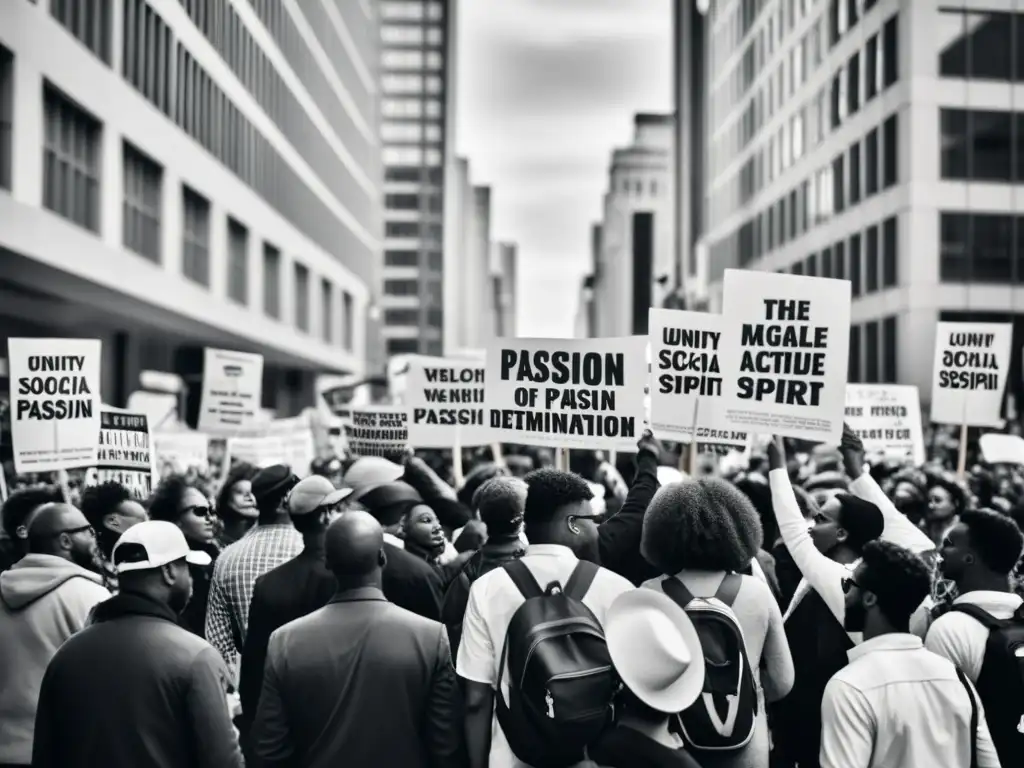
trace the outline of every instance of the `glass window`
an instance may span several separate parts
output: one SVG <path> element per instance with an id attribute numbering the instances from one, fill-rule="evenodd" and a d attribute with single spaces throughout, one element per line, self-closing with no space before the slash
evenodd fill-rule
<path id="1" fill-rule="evenodd" d="M 407 98 L 405 99 L 383 99 L 381 103 L 381 113 L 384 118 L 415 118 L 422 117 L 423 113 L 423 102 L 415 98 Z"/>
<path id="2" fill-rule="evenodd" d="M 968 126 L 970 133 L 970 147 L 973 155 L 970 165 L 969 177 L 978 180 L 1012 181 L 1013 163 L 1012 115 L 1008 112 L 986 111 L 971 111 L 968 116 Z"/>
<path id="3" fill-rule="evenodd" d="M 381 63 L 383 69 L 400 69 L 421 70 L 424 65 L 424 56 L 422 51 L 418 50 L 385 50 L 382 54 Z"/>
<path id="4" fill-rule="evenodd" d="M 865 96 L 865 102 L 870 101 L 878 94 L 879 37 L 876 33 L 868 40 L 865 51 L 865 60 L 864 64 L 865 68 L 864 76 Z"/>
<path id="5" fill-rule="evenodd" d="M 354 302 L 353 296 L 347 291 L 342 291 L 342 328 L 341 326 L 342 347 L 350 352 L 354 349 L 355 327 Z"/>
<path id="6" fill-rule="evenodd" d="M 883 138 L 883 188 L 888 188 L 898 183 L 899 171 L 898 114 L 893 114 L 884 121 L 882 134 Z"/>
<path id="7" fill-rule="evenodd" d="M 875 293 L 879 288 L 879 234 L 877 225 L 873 225 L 866 230 L 865 247 L 865 285 L 864 289 L 866 294 Z"/>
<path id="8" fill-rule="evenodd" d="M 383 122 L 381 125 L 381 138 L 386 142 L 403 142 L 418 143 L 422 141 L 423 137 L 423 128 L 421 123 L 415 122 L 404 123 L 390 122 Z"/>
<path id="9" fill-rule="evenodd" d="M 161 259 L 161 249 L 162 167 L 129 143 L 123 142 L 123 204 L 122 208 L 123 244 L 132 251 L 158 263 Z M 203 271 L 197 273 L 203 280 L 186 271 L 186 275 L 205 285 L 209 285 L 209 249 L 202 249 L 195 252 L 202 260 Z M 65 195 L 73 195 L 81 190 L 75 186 L 63 191 Z M 182 214 L 187 217 L 188 210 Z"/>
<path id="10" fill-rule="evenodd" d="M 849 201 L 850 207 L 860 202 L 862 194 L 861 185 L 861 148 L 859 142 L 855 142 L 850 148 L 848 160 L 849 192 Z"/>
<path id="11" fill-rule="evenodd" d="M 182 273 L 202 285 L 209 285 L 210 207 L 209 201 L 186 186 L 183 186 L 182 205 Z"/>
<path id="12" fill-rule="evenodd" d="M 281 279 L 281 262 L 280 251 L 269 243 L 264 242 L 263 247 L 263 299 L 264 313 L 269 317 L 276 319 L 281 319 L 280 283 Z"/>
<path id="13" fill-rule="evenodd" d="M 898 283 L 898 265 L 899 259 L 897 218 L 893 216 L 884 220 L 882 224 L 882 283 L 884 288 L 896 287 Z"/>
<path id="14" fill-rule="evenodd" d="M 973 213 L 971 217 L 971 251 L 973 258 L 971 277 L 972 282 L 995 283 L 1011 283 L 1013 278 L 1014 217 L 1003 214 Z"/>
<path id="15" fill-rule="evenodd" d="M 851 325 L 850 331 L 849 348 L 848 379 L 849 383 L 861 383 L 861 327 L 856 325 Z"/>
<path id="16" fill-rule="evenodd" d="M 422 44 L 424 40 L 424 31 L 422 26 L 404 26 L 384 25 L 381 29 L 381 39 L 384 44 Z"/>
<path id="17" fill-rule="evenodd" d="M 969 179 L 969 146 L 968 111 L 961 109 L 940 109 L 940 129 L 941 133 L 940 162 L 941 177 L 948 179 Z"/>
<path id="18" fill-rule="evenodd" d="M 100 231 L 100 168 L 102 128 L 99 122 L 51 87 L 44 86 L 44 152 L 43 203 L 46 208 L 93 232 Z M 137 152 L 136 156 L 150 163 L 124 163 L 125 186 L 124 195 L 125 206 L 131 200 L 150 212 L 149 220 L 159 222 L 159 205 L 154 210 L 152 194 L 161 188 L 155 183 L 161 174 L 154 175 L 152 170 L 160 168 Z"/>
<path id="19" fill-rule="evenodd" d="M 967 78 L 1008 81 L 1014 78 L 1015 71 L 1013 37 L 1016 14 L 983 10 L 963 10 L 941 9 L 937 29 L 940 43 L 939 70 L 942 77 Z"/>
<path id="20" fill-rule="evenodd" d="M 858 110 L 860 106 L 860 57 L 859 53 L 854 53 L 847 65 L 847 81 L 846 92 L 847 102 L 846 113 L 849 115 L 855 114 Z"/>
<path id="21" fill-rule="evenodd" d="M 804 275 L 804 262 L 798 261 L 792 265 L 791 271 L 793 275 Z"/>
<path id="22" fill-rule="evenodd" d="M 866 353 L 865 358 L 865 383 L 879 383 L 879 348 L 880 344 L 879 337 L 879 326 L 877 321 L 866 322 L 865 329 L 864 348 Z"/>
<path id="23" fill-rule="evenodd" d="M 310 329 L 310 310 L 309 306 L 310 294 L 310 274 L 308 268 L 304 265 L 297 262 L 294 265 L 294 303 L 295 325 L 298 330 L 308 333 Z"/>
<path id="24" fill-rule="evenodd" d="M 877 128 L 873 128 L 868 133 L 865 140 L 865 197 L 869 197 L 879 192 L 879 137 Z"/>
<path id="25" fill-rule="evenodd" d="M 854 298 L 859 297 L 862 292 L 862 283 L 861 279 L 862 273 L 861 266 L 862 244 L 862 235 L 858 233 L 851 236 L 849 247 L 849 279 L 851 283 L 851 293 Z"/>
<path id="26" fill-rule="evenodd" d="M 837 279 L 846 279 L 846 264 L 845 241 L 838 241 L 833 248 L 833 277 Z"/>
<path id="27" fill-rule="evenodd" d="M 968 282 L 971 276 L 970 243 L 970 219 L 969 214 L 941 212 L 940 217 L 940 281 L 945 282 Z"/>
<path id="28" fill-rule="evenodd" d="M 882 383 L 894 383 L 898 382 L 897 369 L 897 319 L 894 315 L 884 319 L 882 323 Z"/>
<path id="29" fill-rule="evenodd" d="M 883 89 L 892 85 L 898 80 L 899 66 L 898 35 L 898 15 L 894 15 L 886 21 L 882 31 L 883 61 L 882 73 L 883 77 Z"/>
<path id="30" fill-rule="evenodd" d="M 841 153 L 833 159 L 832 164 L 833 196 L 834 209 L 837 214 L 842 212 L 845 208 L 845 186 L 844 157 Z"/>
<path id="31" fill-rule="evenodd" d="M 829 278 L 833 277 L 832 262 L 832 254 L 830 248 L 826 247 L 822 251 L 820 255 L 821 276 L 825 278 Z"/>

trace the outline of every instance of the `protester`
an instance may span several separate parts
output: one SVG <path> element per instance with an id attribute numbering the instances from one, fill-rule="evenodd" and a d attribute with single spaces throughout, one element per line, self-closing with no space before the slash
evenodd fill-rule
<path id="1" fill-rule="evenodd" d="M 964 489 L 951 477 L 945 474 L 934 474 L 929 477 L 927 496 L 928 506 L 922 528 L 936 547 L 940 547 L 950 529 L 957 524 L 959 516 L 966 509 L 967 501 Z"/>
<path id="2" fill-rule="evenodd" d="M 111 595 L 103 586 L 94 534 L 88 521 L 78 509 L 61 503 L 48 503 L 39 508 L 27 532 L 28 553 L 0 576 L 0 766 L 28 766 L 32 761 L 33 730 L 40 688 L 47 665 L 64 642 L 83 627 L 91 610 Z"/>
<path id="3" fill-rule="evenodd" d="M 726 631 L 733 631 L 738 645 L 717 662 L 729 661 L 740 674 L 730 677 L 727 686 L 709 689 L 722 697 L 697 704 L 694 715 L 706 731 L 704 707 L 719 707 L 726 701 L 731 720 L 736 723 L 735 737 L 700 752 L 698 758 L 703 766 L 768 768 L 770 744 L 765 704 L 783 698 L 793 685 L 794 669 L 779 607 L 765 580 L 741 574 L 760 549 L 762 532 L 759 517 L 747 498 L 728 482 L 715 478 L 704 478 L 663 486 L 652 499 L 644 519 L 640 553 L 664 575 L 644 583 L 643 587 L 663 592 L 688 611 L 712 597 L 721 602 L 728 611 Z M 693 740 L 694 746 L 707 744 L 712 736 Z M 752 691 L 744 686 L 744 676 L 752 676 Z"/>
<path id="4" fill-rule="evenodd" d="M 604 733 L 587 751 L 588 758 L 604 768 L 702 768 L 686 750 L 684 742 L 671 721 L 673 716 L 689 708 L 703 692 L 705 677 L 705 663 L 698 634 L 685 611 L 664 594 L 648 589 L 634 589 L 619 596 L 609 607 L 604 626 L 609 653 L 623 685 L 618 701 L 615 726 Z"/>
<path id="5" fill-rule="evenodd" d="M 60 491 L 55 486 L 43 486 L 43 487 L 23 489 L 13 492 L 3 504 L 0 514 L 7 544 L 0 554 L 3 558 L 0 562 L 0 572 L 4 571 L 20 559 L 27 551 L 28 524 L 34 512 L 47 503 L 64 501 Z"/>
<path id="6" fill-rule="evenodd" d="M 1011 591 L 1010 578 L 1024 551 L 1024 535 L 1011 518 L 989 510 L 961 512 L 958 522 L 948 533 L 940 551 L 942 574 L 955 582 L 959 594 L 950 611 L 937 618 L 928 630 L 924 643 L 928 649 L 951 660 L 976 686 L 985 710 L 994 743 L 1004 766 L 1024 756 L 1024 671 L 1019 654 L 1024 637 L 1024 599 Z"/>
<path id="7" fill-rule="evenodd" d="M 38 768 L 240 768 L 244 765 L 227 704 L 229 673 L 218 653 L 207 642 L 178 625 L 178 613 L 187 605 L 191 591 L 190 565 L 208 564 L 208 554 L 190 551 L 181 529 L 165 520 L 138 523 L 123 535 L 112 552 L 120 583 L 120 594 L 97 606 L 93 624 L 65 642 L 50 662 L 42 682 L 35 725 L 32 766 Z"/>
<path id="8" fill-rule="evenodd" d="M 371 456 L 364 456 L 356 459 L 349 467 L 344 476 L 344 485 L 353 489 L 350 499 L 353 502 L 361 500 L 363 496 L 375 490 L 380 487 L 400 480 L 406 471 L 404 467 L 381 457 Z"/>
<path id="9" fill-rule="evenodd" d="M 456 668 L 465 683 L 466 697 L 466 739 L 471 768 L 511 768 L 517 762 L 506 736 L 494 713 L 496 696 L 507 703 L 509 699 L 509 682 L 500 668 L 501 654 L 512 617 L 527 599 L 509 574 L 507 565 L 484 574 L 472 584 L 466 609 Z M 524 556 L 514 562 L 523 564 L 538 586 L 556 582 L 566 588 L 581 559 L 597 560 L 599 537 L 590 506 L 592 492 L 586 481 L 572 474 L 552 469 L 543 469 L 526 476 L 529 489 L 524 511 L 525 532 L 530 543 Z M 601 624 L 614 598 L 633 587 L 625 578 L 603 568 L 598 568 L 581 601 Z"/>
<path id="10" fill-rule="evenodd" d="M 951 662 L 925 649 L 920 638 L 909 633 L 910 616 L 930 591 L 930 573 L 924 562 L 911 552 L 885 540 L 865 544 L 862 561 L 844 581 L 845 601 L 844 619 L 847 631 L 863 634 L 864 641 L 849 652 L 850 663 L 830 680 L 823 695 L 820 760 L 822 768 L 915 768 L 929 766 L 955 766 L 993 768 L 1000 766 L 986 722 L 985 713 L 969 680 Z"/>
<path id="11" fill-rule="evenodd" d="M 259 514 L 255 498 L 252 491 L 252 481 L 258 473 L 258 469 L 249 463 L 241 462 L 232 467 L 216 498 L 216 511 L 220 524 L 218 535 L 220 546 L 225 547 L 241 539 L 256 523 Z"/>
<path id="12" fill-rule="evenodd" d="M 190 565 L 192 580 L 192 592 L 190 602 L 181 613 L 179 619 L 182 626 L 197 635 L 204 636 L 210 588 L 215 563 L 221 552 L 215 538 L 214 514 L 207 497 L 180 475 L 174 474 L 164 479 L 154 492 L 149 502 L 149 512 L 151 519 L 172 522 L 182 531 L 191 549 L 204 552 L 210 556 L 210 564 L 202 566 Z"/>
<path id="13" fill-rule="evenodd" d="M 239 688 L 244 722 L 251 724 L 257 710 L 268 646 L 272 634 L 279 628 L 326 605 L 337 589 L 334 576 L 325 566 L 325 535 L 328 526 L 341 511 L 342 503 L 352 493 L 350 488 L 337 489 L 325 477 L 313 475 L 300 481 L 291 491 L 287 500 L 287 508 L 294 528 L 303 538 L 303 552 L 256 579 L 249 610 L 248 625 L 240 667 Z"/>
<path id="14" fill-rule="evenodd" d="M 252 491 L 256 499 L 259 516 L 257 526 L 244 538 L 227 547 L 221 554 L 215 566 L 210 591 L 204 635 L 219 652 L 232 670 L 236 669 L 237 657 L 244 646 L 248 615 L 254 583 L 258 577 L 299 554 L 303 547 L 302 537 L 291 524 L 285 501 L 298 479 L 287 465 L 274 465 L 260 471 L 252 481 Z"/>
<path id="15" fill-rule="evenodd" d="M 318 768 L 337 765 L 454 768 L 466 764 L 459 718 L 460 694 L 452 664 L 446 633 L 443 626 L 388 603 L 382 591 L 382 570 L 386 561 L 383 532 L 379 523 L 366 513 L 353 510 L 332 523 L 326 534 L 326 560 L 337 581 L 338 592 L 328 605 L 275 631 L 271 638 L 263 686 L 253 732 L 256 755 L 264 767 Z"/>
<path id="16" fill-rule="evenodd" d="M 456 655 L 461 641 L 462 625 L 471 586 L 480 577 L 505 563 L 521 557 L 526 551 L 526 545 L 521 537 L 528 487 L 525 482 L 516 478 L 495 476 L 478 488 L 472 499 L 472 507 L 477 510 L 480 520 L 486 527 L 487 536 L 479 550 L 474 552 L 447 589 L 442 607 L 442 619 L 448 630 L 452 652 Z"/>
<path id="17" fill-rule="evenodd" d="M 96 537 L 106 586 L 114 593 L 118 588 L 116 571 L 110 560 L 114 546 L 121 535 L 133 526 L 150 518 L 147 511 L 128 489 L 116 481 L 109 481 L 98 485 L 85 488 L 81 497 L 81 509 L 96 533 Z"/>

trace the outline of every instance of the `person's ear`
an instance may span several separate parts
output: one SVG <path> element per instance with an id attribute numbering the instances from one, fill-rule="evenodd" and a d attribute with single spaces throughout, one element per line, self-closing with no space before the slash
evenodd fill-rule
<path id="1" fill-rule="evenodd" d="M 160 569 L 161 576 L 164 583 L 167 587 L 174 587 L 177 583 L 178 577 L 175 564 L 171 563 L 163 565 Z"/>
<path id="2" fill-rule="evenodd" d="M 842 543 L 846 541 L 848 537 L 848 534 L 846 530 L 840 527 L 837 527 L 836 532 L 836 538 L 838 542 Z"/>
<path id="3" fill-rule="evenodd" d="M 378 563 L 381 569 L 385 568 L 387 563 L 387 556 L 385 551 L 383 548 L 379 550 L 378 557 Z"/>
<path id="4" fill-rule="evenodd" d="M 963 556 L 963 561 L 965 565 L 969 566 L 975 564 L 975 555 L 968 553 Z"/>
<path id="5" fill-rule="evenodd" d="M 867 590 L 862 590 L 861 599 L 863 605 L 867 608 L 871 608 L 877 605 L 878 600 L 876 594 Z"/>
<path id="6" fill-rule="evenodd" d="M 24 541 L 28 540 L 28 527 L 25 525 L 19 525 L 15 530 L 15 534 L 18 539 Z"/>

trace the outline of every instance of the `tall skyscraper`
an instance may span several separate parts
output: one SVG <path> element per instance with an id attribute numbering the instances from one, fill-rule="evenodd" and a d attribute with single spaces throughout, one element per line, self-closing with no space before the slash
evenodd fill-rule
<path id="1" fill-rule="evenodd" d="M 123 406 L 145 370 L 177 373 L 197 396 L 205 345 L 260 352 L 266 358 L 263 405 L 285 415 L 312 403 L 316 372 L 364 373 L 367 353 L 367 327 L 380 276 L 382 170 L 375 115 L 379 34 L 375 9 L 364 0 L 309 2 L 201 0 L 3 0 L 0 4 L 0 356 L 8 336 L 87 336 L 103 341 L 104 401 Z"/>
<path id="2" fill-rule="evenodd" d="M 384 277 L 382 303 L 386 347 L 389 354 L 412 353 L 442 355 L 444 343 L 445 277 L 446 254 L 451 254 L 450 233 L 446 231 L 446 189 L 454 122 L 454 63 L 455 0 L 377 0 L 381 23 L 381 137 L 383 144 L 385 207 Z"/>

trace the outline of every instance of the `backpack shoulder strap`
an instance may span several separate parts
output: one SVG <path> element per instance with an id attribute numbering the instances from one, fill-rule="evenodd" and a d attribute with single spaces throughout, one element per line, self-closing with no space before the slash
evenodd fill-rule
<path id="1" fill-rule="evenodd" d="M 582 601 L 594 580 L 598 571 L 598 566 L 592 562 L 580 560 L 575 567 L 563 589 L 563 594 L 577 601 Z"/>
<path id="2" fill-rule="evenodd" d="M 977 759 L 977 732 L 979 720 L 978 707 L 966 676 L 960 668 L 956 668 L 956 673 L 967 694 L 971 707 L 971 711 L 970 726 L 971 730 L 970 737 L 970 768 L 977 768 L 978 764 Z"/>
<path id="3" fill-rule="evenodd" d="M 983 625 L 990 631 L 1005 628 L 1010 622 L 994 617 L 979 606 L 968 603 L 957 603 L 952 606 L 951 610 L 969 615 Z"/>
<path id="4" fill-rule="evenodd" d="M 731 608 L 735 600 L 742 585 L 742 576 L 737 573 L 727 573 L 720 584 L 714 596 L 714 598 Z"/>
<path id="5" fill-rule="evenodd" d="M 661 583 L 662 589 L 666 595 L 684 609 L 694 600 L 694 596 L 677 576 L 668 576 Z"/>
<path id="6" fill-rule="evenodd" d="M 526 599 L 543 596 L 543 592 L 530 570 L 522 561 L 517 559 L 504 564 L 503 567 L 506 572 L 522 595 Z"/>

